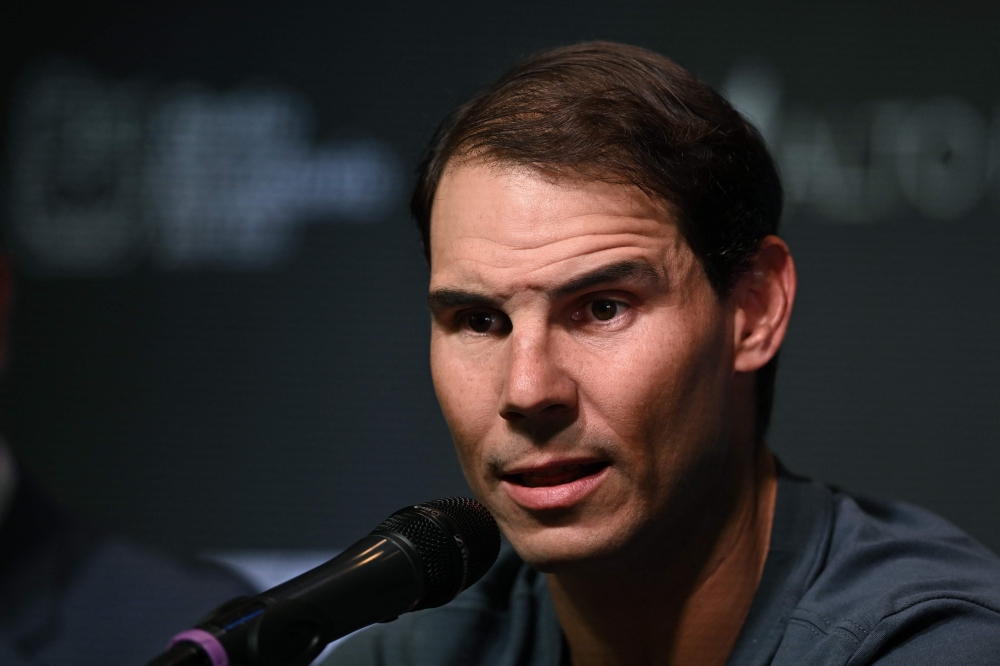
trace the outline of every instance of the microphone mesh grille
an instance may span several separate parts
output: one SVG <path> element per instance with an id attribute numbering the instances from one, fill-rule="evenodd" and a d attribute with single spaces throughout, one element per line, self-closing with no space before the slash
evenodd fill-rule
<path id="1" fill-rule="evenodd" d="M 436 509 L 449 516 L 457 525 L 470 554 L 470 561 L 468 578 L 463 585 L 463 589 L 477 582 L 495 562 L 500 548 L 500 535 L 498 527 L 491 514 L 477 501 L 464 497 L 450 497 L 424 503 L 424 505 Z"/>
<path id="2" fill-rule="evenodd" d="M 375 532 L 391 532 L 405 537 L 416 549 L 422 561 L 426 587 L 425 594 L 416 608 L 426 608 L 442 605 L 451 599 L 459 584 L 462 573 L 461 555 L 456 546 L 437 524 L 427 517 L 411 510 L 404 509 L 391 516 L 376 528 Z"/>
<path id="3" fill-rule="evenodd" d="M 478 581 L 494 563 L 499 553 L 500 543 L 499 531 L 494 519 L 482 505 L 470 498 L 452 497 L 427 502 L 420 505 L 444 515 L 454 524 L 469 556 L 468 571 L 463 580 L 463 566 L 462 549 L 455 540 L 450 527 L 446 529 L 440 524 L 413 507 L 404 508 L 392 515 L 376 528 L 373 533 L 388 532 L 403 536 L 414 546 L 422 561 L 426 587 L 424 596 L 414 610 L 439 606 L 448 602 L 464 589 Z"/>

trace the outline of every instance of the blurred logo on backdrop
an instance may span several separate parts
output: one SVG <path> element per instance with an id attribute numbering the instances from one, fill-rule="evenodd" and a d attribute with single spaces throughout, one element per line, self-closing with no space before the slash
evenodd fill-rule
<path id="1" fill-rule="evenodd" d="M 950 96 L 919 100 L 889 99 L 812 108 L 784 98 L 780 74 L 764 62 L 746 60 L 734 66 L 722 87 L 732 103 L 760 129 L 778 163 L 785 189 L 788 212 L 808 207 L 829 221 L 843 223 L 869 223 L 917 213 L 932 219 L 950 220 L 965 216 L 988 201 L 1000 211 L 1000 105 L 989 124 L 979 109 L 962 99 Z"/>
<path id="2" fill-rule="evenodd" d="M 288 90 L 249 88 L 222 94 L 191 85 L 165 86 L 142 80 L 112 81 L 77 63 L 59 60 L 38 65 L 24 79 L 12 106 L 6 175 L 9 235 L 24 267 L 38 274 L 109 275 L 120 273 L 147 259 L 167 270 L 203 269 L 258 270 L 280 265 L 293 255 L 304 224 L 370 222 L 383 218 L 399 205 L 403 178 L 401 164 L 387 145 L 374 139 L 314 145 L 312 108 L 303 97 Z M 762 131 L 781 169 L 789 214 L 808 208 L 832 223 L 868 223 L 917 214 L 947 221 L 961 217 L 988 203 L 1000 211 L 1000 105 L 990 119 L 962 98 L 894 99 L 812 107 L 785 98 L 779 73 L 764 62 L 745 60 L 733 67 L 722 86 L 732 102 Z"/>
<path id="3" fill-rule="evenodd" d="M 35 68 L 24 80 L 13 103 L 7 169 L 9 236 L 24 266 L 37 274 L 118 274 L 147 259 L 167 270 L 203 269 L 260 270 L 286 262 L 294 253 L 299 230 L 306 223 L 373 222 L 385 217 L 399 203 L 402 181 L 401 165 L 387 145 L 374 139 L 316 145 L 312 144 L 313 110 L 303 97 L 287 90 L 245 89 L 221 94 L 190 85 L 162 86 L 146 81 L 111 81 L 74 62 L 52 61 Z"/>

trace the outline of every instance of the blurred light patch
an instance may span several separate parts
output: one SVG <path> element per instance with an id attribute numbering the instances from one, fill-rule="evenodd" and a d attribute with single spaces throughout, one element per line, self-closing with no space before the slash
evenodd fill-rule
<path id="1" fill-rule="evenodd" d="M 263 591 L 286 581 L 326 562 L 338 554 L 339 550 L 239 550 L 235 551 L 215 551 L 205 554 L 205 559 L 221 564 L 238 573 L 259 591 Z"/>
<path id="2" fill-rule="evenodd" d="M 218 551 L 205 554 L 204 558 L 222 565 L 242 576 L 260 593 L 322 564 L 336 556 L 341 551 L 283 550 L 239 550 L 237 551 Z M 321 663 L 347 636 L 330 643 L 327 647 L 312 663 Z"/>
<path id="3" fill-rule="evenodd" d="M 45 274 L 116 274 L 148 258 L 167 270 L 211 269 L 262 270 L 288 260 L 295 250 L 298 229 L 308 222 L 372 222 L 383 218 L 399 203 L 402 178 L 400 165 L 389 147 L 375 139 L 319 146 L 311 145 L 312 111 L 305 99 L 287 91 L 254 89 L 221 94 L 189 86 L 157 87 L 145 81 L 109 81 L 78 65 L 61 61 L 42 65 L 25 78 L 13 105 L 7 168 L 9 217 L 13 244 L 28 270 Z"/>
<path id="4" fill-rule="evenodd" d="M 747 59 L 734 65 L 722 87 L 733 105 L 758 127 L 773 152 L 783 178 L 789 212 L 806 206 L 835 223 L 870 223 L 916 211 L 929 219 L 950 220 L 962 217 L 989 200 L 1000 210 L 1000 105 L 989 126 L 981 111 L 962 99 L 947 96 L 926 100 L 885 99 L 855 104 L 837 104 L 818 109 L 784 99 L 779 73 L 764 62 Z"/>

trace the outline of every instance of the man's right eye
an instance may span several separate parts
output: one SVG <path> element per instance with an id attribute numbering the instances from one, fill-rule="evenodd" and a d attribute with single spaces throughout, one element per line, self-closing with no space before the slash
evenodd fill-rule
<path id="1" fill-rule="evenodd" d="M 496 314 L 485 312 L 475 312 L 467 314 L 464 318 L 466 326 L 473 331 L 479 333 L 485 333 L 498 330 L 501 324 L 499 318 Z"/>

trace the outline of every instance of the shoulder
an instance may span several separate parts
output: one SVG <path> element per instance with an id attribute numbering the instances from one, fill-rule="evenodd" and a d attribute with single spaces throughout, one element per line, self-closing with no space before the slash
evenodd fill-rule
<path id="1" fill-rule="evenodd" d="M 120 538 L 110 536 L 99 540 L 86 559 L 78 564 L 72 576 L 54 597 L 49 624 L 56 621 L 59 631 L 45 635 L 33 650 L 39 663 L 66 664 L 143 663 L 164 649 L 171 636 L 191 626 L 212 609 L 235 596 L 253 594 L 251 587 L 235 575 L 216 565 L 184 557 L 167 555 Z"/>
<path id="2" fill-rule="evenodd" d="M 66 595 L 65 604 L 68 609 L 84 612 L 87 606 L 97 601 L 111 605 L 135 622 L 144 616 L 163 624 L 169 620 L 182 630 L 215 607 L 234 596 L 253 594 L 254 590 L 248 583 L 231 571 L 217 564 L 182 556 L 164 553 L 115 536 L 107 536 L 98 543 L 86 561 L 80 566 Z"/>
<path id="3" fill-rule="evenodd" d="M 84 664 L 144 662 L 161 650 L 172 635 L 188 627 L 208 611 L 233 596 L 252 593 L 250 586 L 236 575 L 216 565 L 168 555 L 109 534 L 69 515 L 27 483 L 2 528 L 3 543 L 0 547 L 0 644 L 0 656 L 7 650 L 32 663 Z"/>
<path id="4" fill-rule="evenodd" d="M 906 663 L 915 665 L 937 663 L 994 664 L 1000 651 L 1000 559 L 955 526 L 930 512 L 902 503 L 889 503 L 864 499 L 832 491 L 828 539 L 819 568 L 791 614 L 779 653 L 822 655 L 814 663 L 833 664 Z"/>
<path id="5" fill-rule="evenodd" d="M 505 546 L 493 568 L 476 584 L 445 606 L 407 614 L 390 623 L 372 626 L 351 636 L 336 648 L 326 663 L 339 666 L 356 665 L 413 665 L 472 664 L 507 665 L 540 663 L 538 653 L 558 653 L 560 634 L 555 632 L 556 646 L 546 645 L 552 632 L 545 632 L 545 625 L 554 622 L 554 610 L 550 615 L 544 577 L 526 566 L 511 548 Z"/>

